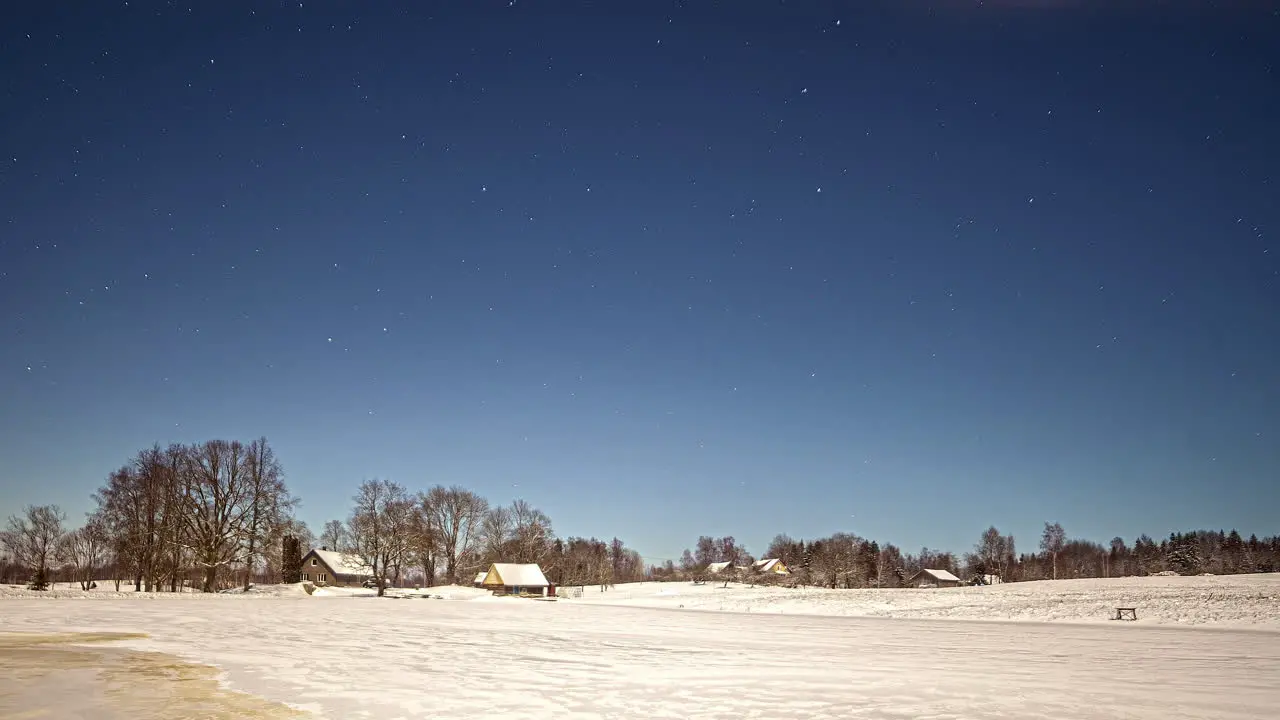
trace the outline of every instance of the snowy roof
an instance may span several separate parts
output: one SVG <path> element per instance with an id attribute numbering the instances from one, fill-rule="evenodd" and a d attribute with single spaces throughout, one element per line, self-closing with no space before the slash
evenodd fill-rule
<path id="1" fill-rule="evenodd" d="M 550 585 L 538 564 L 495 563 L 490 568 L 483 581 L 484 585 L 494 585 L 526 587 L 545 587 Z"/>
<path id="2" fill-rule="evenodd" d="M 924 569 L 919 572 L 930 576 L 939 581 L 949 581 L 960 582 L 960 579 L 949 571 L 937 569 Z"/>
<path id="3" fill-rule="evenodd" d="M 370 575 L 370 569 L 362 559 L 356 555 L 321 549 L 312 549 L 310 554 L 314 554 L 337 575 Z"/>
<path id="4" fill-rule="evenodd" d="M 731 562 L 725 561 L 727 562 L 720 562 L 710 563 L 707 568 L 707 571 L 714 574 L 721 572 L 727 569 L 731 566 Z"/>
<path id="5" fill-rule="evenodd" d="M 765 559 L 759 560 L 754 563 L 754 568 L 759 571 L 764 572 L 778 572 L 778 567 L 781 563 L 780 559 L 772 558 L 774 559 Z M 785 566 L 783 563 L 781 567 L 785 573 Z"/>
<path id="6" fill-rule="evenodd" d="M 484 580 L 487 575 L 487 571 L 479 571 L 473 582 L 483 584 Z"/>

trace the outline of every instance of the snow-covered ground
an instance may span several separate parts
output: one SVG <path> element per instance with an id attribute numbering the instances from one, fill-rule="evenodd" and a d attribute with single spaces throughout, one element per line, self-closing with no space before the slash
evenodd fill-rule
<path id="1" fill-rule="evenodd" d="M 249 594 L 113 595 L 59 590 L 38 600 L 25 591 L 0 588 L 0 632 L 141 632 L 148 638 L 123 642 L 124 647 L 168 653 L 223 669 L 230 687 L 331 718 L 488 717 L 512 714 L 551 718 L 1040 718 L 1092 720 L 1103 718 L 1273 718 L 1280 698 L 1280 635 L 1276 634 L 1280 577 L 1243 578 L 1172 578 L 1046 583 L 934 591 L 823 591 L 657 584 L 632 584 L 558 603 L 495 597 L 471 588 L 434 588 L 415 597 L 377 599 L 355 590 L 308 596 L 299 586 L 261 588 Z M 939 622 L 928 618 L 1091 620 L 1121 599 L 1139 608 L 1140 622 Z M 1214 615 L 1193 612 L 1196 599 L 1218 609 Z M 1161 626 L 1191 618 L 1200 628 Z M 891 615 L 897 618 L 821 616 Z"/>
<path id="2" fill-rule="evenodd" d="M 584 588 L 581 598 L 571 602 L 738 612 L 878 617 L 1050 622 L 1108 622 L 1117 607 L 1136 607 L 1139 625 L 1205 625 L 1280 630 L 1280 573 L 1257 575 L 1123 578 L 1046 581 L 942 589 L 834 590 L 814 588 L 749 587 L 735 584 L 645 583 L 618 585 L 602 593 L 599 586 Z"/>

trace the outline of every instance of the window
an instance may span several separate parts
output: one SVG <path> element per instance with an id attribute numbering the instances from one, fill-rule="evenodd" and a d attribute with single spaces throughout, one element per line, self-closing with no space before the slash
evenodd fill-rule
<path id="1" fill-rule="evenodd" d="M 303 573 L 302 578 L 305 582 L 310 580 L 309 573 Z"/>
<path id="2" fill-rule="evenodd" d="M 313 557 L 311 560 L 311 566 L 315 567 L 318 563 L 317 559 Z"/>
<path id="3" fill-rule="evenodd" d="M 324 573 L 318 573 L 317 576 L 317 580 L 320 582 L 327 582 L 327 575 Z"/>

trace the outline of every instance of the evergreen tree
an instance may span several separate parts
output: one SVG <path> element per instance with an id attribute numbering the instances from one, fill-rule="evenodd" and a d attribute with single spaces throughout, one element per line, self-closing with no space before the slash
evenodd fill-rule
<path id="1" fill-rule="evenodd" d="M 1182 575 L 1194 575 L 1199 573 L 1202 560 L 1197 536 L 1195 532 L 1187 534 L 1171 533 L 1166 550 L 1166 559 L 1171 569 Z"/>
<path id="2" fill-rule="evenodd" d="M 881 583 L 881 567 L 880 556 L 881 550 L 878 542 L 872 541 L 869 546 L 868 551 L 868 569 L 869 567 L 868 581 L 873 585 L 878 587 Z"/>
<path id="3" fill-rule="evenodd" d="M 302 564 L 299 538 L 287 534 L 283 539 L 282 552 L 282 568 L 283 582 L 287 584 L 301 582 Z"/>
<path id="4" fill-rule="evenodd" d="M 1223 559 L 1223 568 L 1226 573 L 1248 572 L 1244 569 L 1244 543 L 1238 531 L 1234 529 L 1225 538 L 1222 549 Z"/>

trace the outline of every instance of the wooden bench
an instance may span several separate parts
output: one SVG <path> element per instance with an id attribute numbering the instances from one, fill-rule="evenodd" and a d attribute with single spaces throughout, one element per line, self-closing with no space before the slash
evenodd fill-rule
<path id="1" fill-rule="evenodd" d="M 1137 621 L 1136 608 L 1130 607 L 1118 607 L 1114 609 L 1116 610 L 1113 620 L 1122 620 Z"/>

